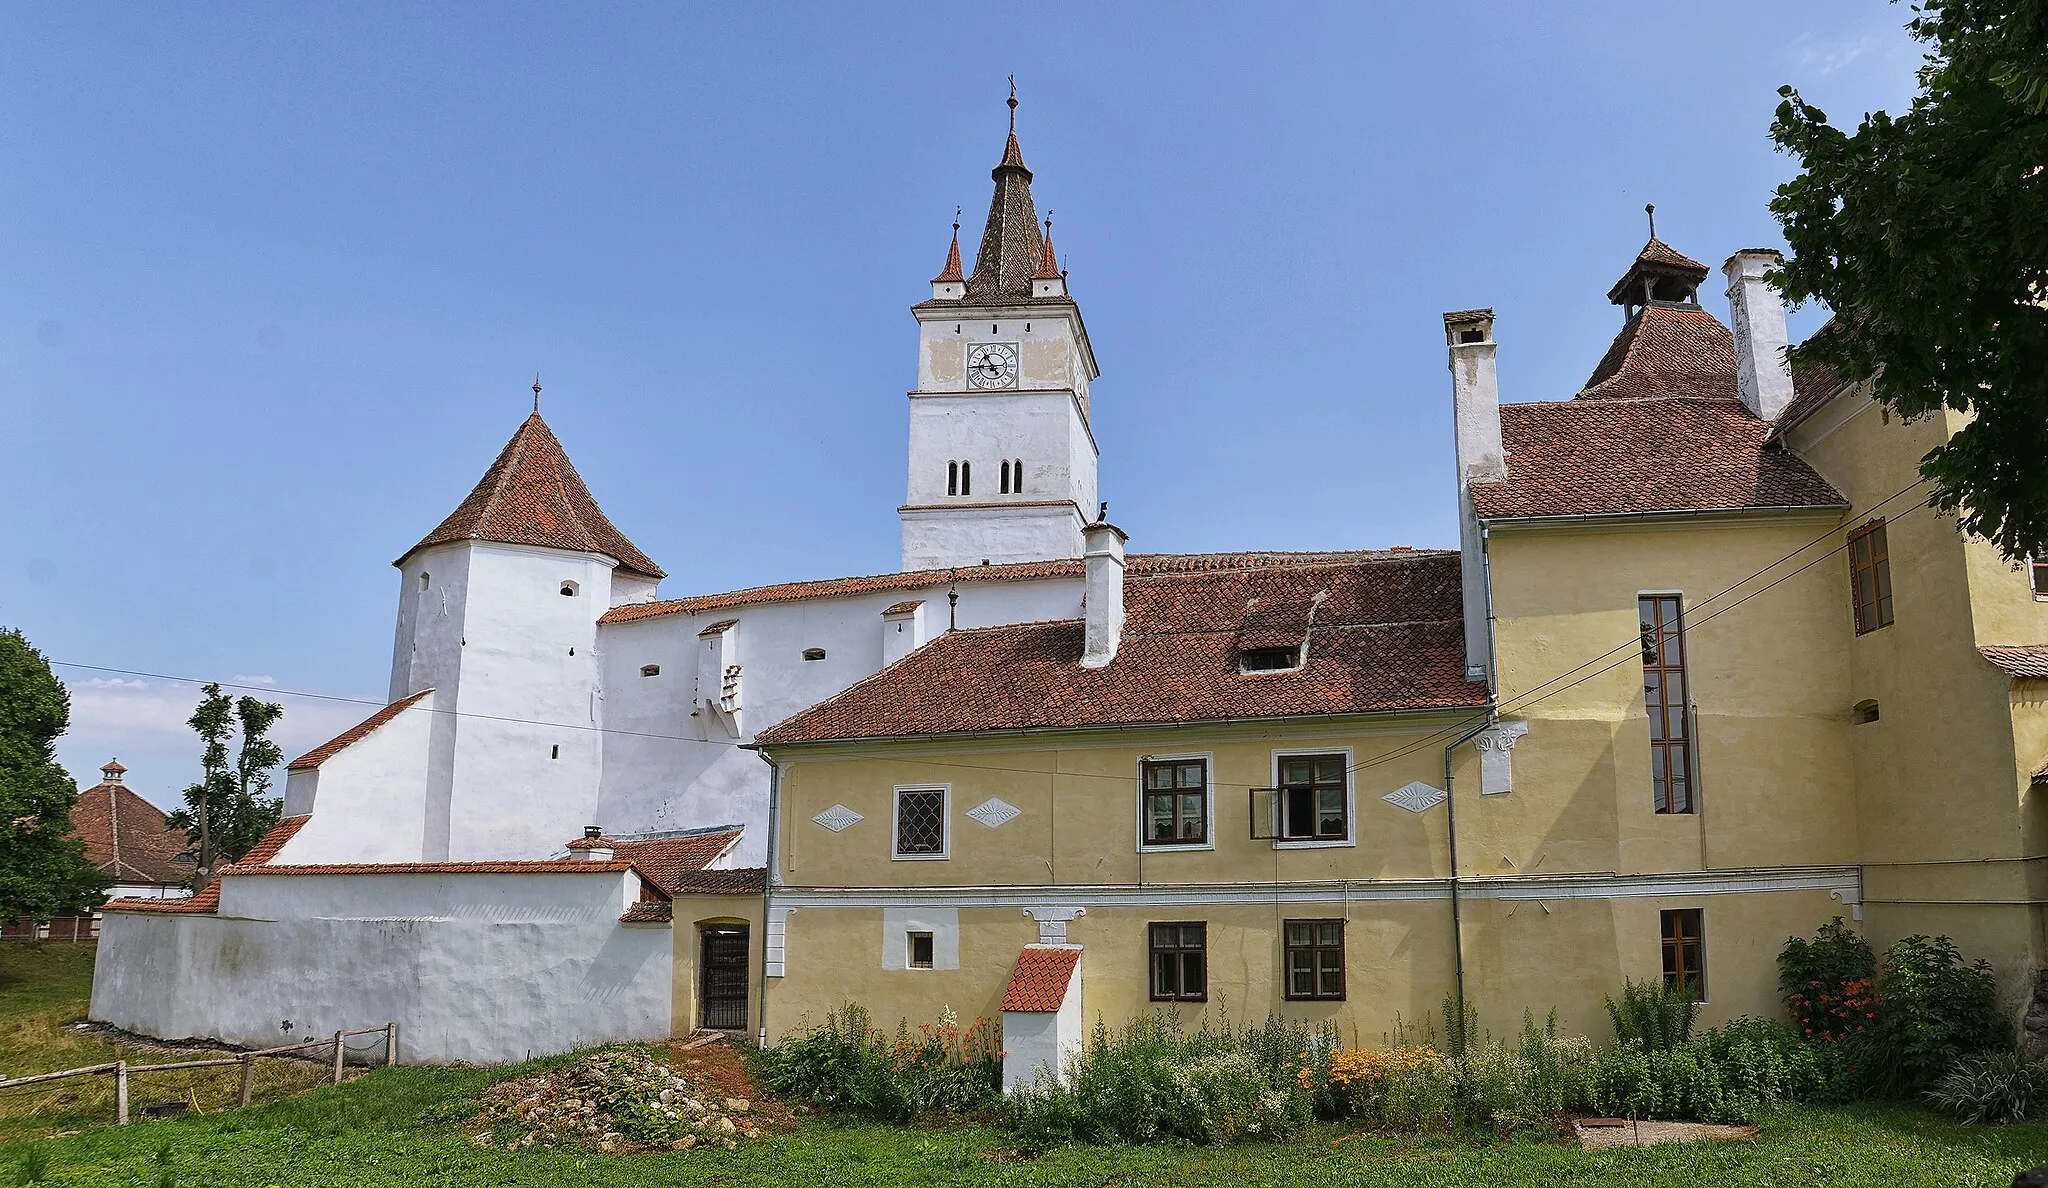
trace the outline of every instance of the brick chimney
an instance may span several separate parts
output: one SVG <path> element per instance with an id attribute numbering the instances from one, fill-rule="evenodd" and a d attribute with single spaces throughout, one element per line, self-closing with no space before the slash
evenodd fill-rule
<path id="1" fill-rule="evenodd" d="M 1107 666 L 1118 652 L 1124 621 L 1125 532 L 1101 518 L 1084 527 L 1085 594 L 1084 598 L 1085 646 L 1081 663 L 1084 667 L 1097 668 Z"/>
<path id="2" fill-rule="evenodd" d="M 1457 468 L 1461 543 L 1461 580 L 1468 680 L 1487 678 L 1490 656 L 1484 543 L 1470 494 L 1472 484 L 1501 482 L 1507 479 L 1507 466 L 1501 431 L 1492 309 L 1476 309 L 1444 313 L 1449 366 L 1453 379 L 1454 435 Z"/>
<path id="3" fill-rule="evenodd" d="M 1738 390 L 1743 403 L 1761 420 L 1774 421 L 1795 396 L 1787 352 L 1788 336 L 1783 297 L 1765 278 L 1766 271 L 1782 263 L 1782 256 L 1773 249 L 1753 248 L 1736 252 L 1724 264 L 1738 373 Z"/>

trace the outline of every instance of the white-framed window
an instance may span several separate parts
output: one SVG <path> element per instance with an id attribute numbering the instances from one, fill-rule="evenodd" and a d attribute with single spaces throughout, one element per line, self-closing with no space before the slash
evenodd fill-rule
<path id="1" fill-rule="evenodd" d="M 1181 754 L 1144 755 L 1138 759 L 1137 820 L 1137 848 L 1144 853 L 1215 849 L 1216 819 L 1212 754 L 1206 751 Z"/>
<path id="2" fill-rule="evenodd" d="M 896 860 L 943 860 L 950 857 L 950 785 L 915 785 L 895 787 L 892 817 L 892 858 Z"/>
<path id="3" fill-rule="evenodd" d="M 1273 814 L 1274 849 L 1302 849 L 1355 845 L 1356 827 L 1354 764 L 1350 747 L 1282 749 L 1273 752 Z"/>

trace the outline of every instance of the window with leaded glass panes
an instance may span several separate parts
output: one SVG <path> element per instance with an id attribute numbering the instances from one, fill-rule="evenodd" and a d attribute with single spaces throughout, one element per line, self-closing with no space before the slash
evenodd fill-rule
<path id="1" fill-rule="evenodd" d="M 1151 923 L 1148 928 L 1151 969 L 1151 1000 L 1156 1001 L 1206 1001 L 1206 924 L 1198 922 Z"/>
<path id="2" fill-rule="evenodd" d="M 1645 705 L 1650 730 L 1654 812 L 1661 814 L 1687 814 L 1695 812 L 1690 705 L 1688 701 L 1685 644 L 1679 595 L 1646 595 L 1639 598 L 1641 645 L 1644 673 Z"/>
<path id="3" fill-rule="evenodd" d="M 1343 999 L 1345 995 L 1344 956 L 1344 921 L 1332 919 L 1286 920 L 1283 925 L 1285 969 L 1284 997 L 1290 999 Z"/>
<path id="4" fill-rule="evenodd" d="M 1346 754 L 1290 755 L 1280 757 L 1280 839 L 1291 841 L 1343 841 L 1349 837 L 1347 798 L 1348 782 L 1348 763 Z"/>
<path id="5" fill-rule="evenodd" d="M 1200 758 L 1184 759 L 1146 760 L 1142 766 L 1145 831 L 1144 844 L 1149 846 L 1202 845 L 1208 843 L 1207 782 L 1207 760 Z"/>
<path id="6" fill-rule="evenodd" d="M 907 858 L 941 858 L 947 856 L 945 810 L 947 795 L 944 789 L 919 789 L 897 791 L 895 831 L 895 856 Z"/>

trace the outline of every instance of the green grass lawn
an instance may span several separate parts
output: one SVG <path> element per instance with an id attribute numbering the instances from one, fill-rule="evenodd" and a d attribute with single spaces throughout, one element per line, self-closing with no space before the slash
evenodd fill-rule
<path id="1" fill-rule="evenodd" d="M 107 1125 L 69 1136 L 0 1144 L 0 1187 L 21 1183 L 148 1188 L 292 1188 L 329 1185 L 536 1186 L 696 1185 L 853 1188 L 859 1185 L 1229 1185 L 1544 1188 L 1617 1185 L 1650 1188 L 1792 1185 L 2003 1188 L 2018 1170 L 2048 1160 L 2048 1125 L 1963 1128 L 1914 1109 L 1791 1110 L 1768 1118 L 1757 1143 L 1698 1144 L 1594 1153 L 1563 1146 L 1353 1137 L 1341 1128 L 1322 1128 L 1295 1144 L 1212 1149 L 1078 1148 L 1022 1162 L 1000 1158 L 1007 1143 L 999 1131 L 966 1128 L 930 1131 L 812 1123 L 796 1133 L 743 1144 L 739 1150 L 619 1157 L 476 1148 L 467 1141 L 474 1128 L 428 1120 L 462 1116 L 464 1102 L 513 1070 L 395 1068 L 264 1104 L 118 1128 Z M 89 953 L 34 958 L 0 949 L 0 1058 L 19 1061 L 36 1026 L 55 1031 L 82 1012 Z M 31 1120 L 17 1117 L 10 1134 L 30 1133 Z"/>

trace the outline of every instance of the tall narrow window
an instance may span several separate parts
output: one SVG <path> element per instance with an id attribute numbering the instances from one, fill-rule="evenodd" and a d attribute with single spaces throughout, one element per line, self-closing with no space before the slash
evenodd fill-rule
<path id="1" fill-rule="evenodd" d="M 1695 812 L 1691 760 L 1690 720 L 1680 596 L 1674 595 L 1641 596 L 1639 604 L 1646 712 L 1650 728 L 1654 812 L 1661 814 L 1683 814 Z"/>
<path id="2" fill-rule="evenodd" d="M 1198 922 L 1153 923 L 1149 927 L 1151 975 L 1151 1000 L 1156 1001 L 1206 1001 L 1206 924 Z"/>
<path id="3" fill-rule="evenodd" d="M 1146 846 L 1182 845 L 1205 845 L 1208 841 L 1206 759 L 1147 760 L 1142 764 Z"/>
<path id="4" fill-rule="evenodd" d="M 1010 460 L 1004 459 L 1000 465 L 999 493 L 1010 494 L 1011 486 L 1011 469 Z"/>
<path id="5" fill-rule="evenodd" d="M 2035 599 L 2048 599 L 2048 559 L 2030 557 L 2029 566 L 2031 589 Z"/>
<path id="6" fill-rule="evenodd" d="M 971 462 L 964 460 L 960 462 L 960 487 L 959 494 L 964 496 L 971 495 Z"/>
<path id="7" fill-rule="evenodd" d="M 1023 482 L 1023 469 L 1021 459 L 1012 459 L 1012 483 L 1011 487 L 1012 493 L 1023 493 L 1024 489 Z"/>
<path id="8" fill-rule="evenodd" d="M 907 789 L 897 791 L 895 822 L 894 854 L 899 858 L 947 858 L 946 815 L 947 792 L 943 789 Z"/>
<path id="9" fill-rule="evenodd" d="M 1292 841 L 1342 841 L 1348 839 L 1347 756 L 1340 754 L 1283 756 L 1280 760 L 1280 839 Z"/>
<path id="10" fill-rule="evenodd" d="M 1893 604 L 1888 559 L 1888 549 L 1884 521 L 1879 518 L 1850 533 L 1847 540 L 1851 571 L 1856 633 L 1860 635 L 1890 625 L 1893 621 Z"/>
<path id="11" fill-rule="evenodd" d="M 959 463 L 955 461 L 948 461 L 947 495 L 951 496 L 959 494 Z"/>
<path id="12" fill-rule="evenodd" d="M 1284 921 L 1285 999 L 1343 999 L 1345 995 L 1344 968 L 1343 921 L 1334 919 Z"/>
<path id="13" fill-rule="evenodd" d="M 1699 908 L 1661 911 L 1662 961 L 1664 983 L 1669 988 L 1687 988 L 1693 1001 L 1705 1001 L 1705 978 L 1702 919 L 1702 912 Z"/>

